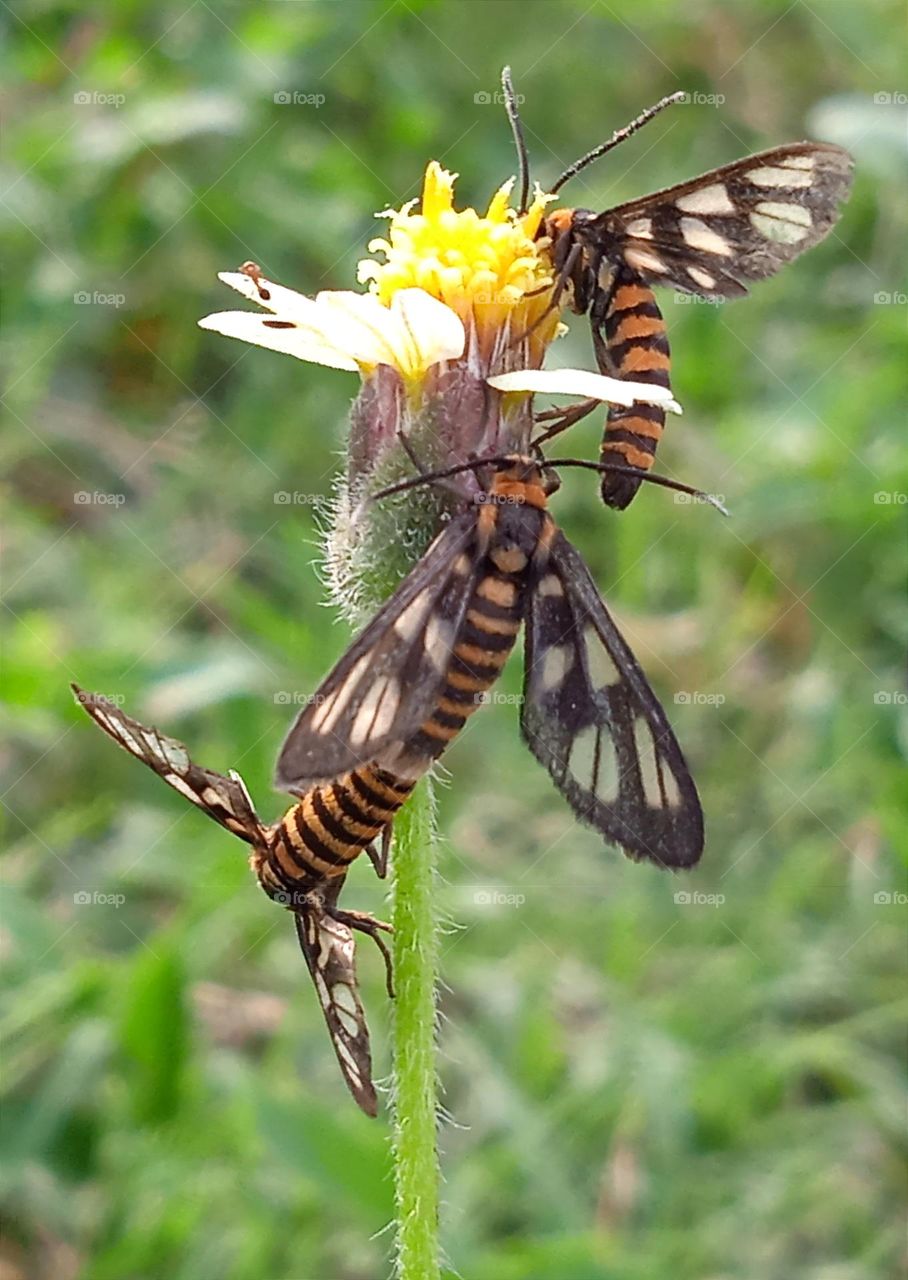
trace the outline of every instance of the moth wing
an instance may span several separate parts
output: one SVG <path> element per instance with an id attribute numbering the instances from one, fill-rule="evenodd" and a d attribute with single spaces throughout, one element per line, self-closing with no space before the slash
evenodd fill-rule
<path id="1" fill-rule="evenodd" d="M 479 569 L 474 549 L 475 517 L 469 513 L 454 519 L 443 531 L 386 604 L 360 634 L 297 717 L 282 748 L 276 768 L 276 786 L 297 795 L 317 781 L 337 777 L 362 764 L 376 760 L 389 745 L 407 740 L 429 716 L 446 672 Z"/>
<path id="2" fill-rule="evenodd" d="M 295 913 L 294 917 L 298 939 L 312 979 L 342 1075 L 355 1101 L 368 1116 L 377 1115 L 377 1100 L 373 1082 L 369 1033 L 359 993 L 356 973 L 354 935 L 349 926 L 333 917 L 319 907 L 314 906 Z M 332 886 L 335 898 L 340 887 Z"/>
<path id="3" fill-rule="evenodd" d="M 546 768 L 578 818 L 594 827 L 632 858 L 647 859 L 669 868 L 691 867 L 699 860 L 703 845 L 703 819 L 697 791 L 665 713 L 603 603 L 583 559 L 559 531 L 553 542 L 549 560 L 531 594 L 527 617 L 525 691 L 521 727 L 531 751 Z"/>
<path id="4" fill-rule="evenodd" d="M 85 691 L 73 683 L 76 700 L 100 728 L 122 748 L 146 765 L 173 788 L 225 828 L 252 844 L 266 840 L 266 834 L 240 775 L 232 770 L 228 777 L 196 766 L 182 743 L 134 720 L 103 696 Z"/>
<path id="5" fill-rule="evenodd" d="M 731 298 L 746 293 L 745 282 L 765 279 L 826 236 L 841 216 L 839 207 L 851 187 L 853 162 L 847 151 L 832 144 L 804 142 L 782 146 L 744 158 L 689 181 L 617 207 L 602 214 L 594 225 L 608 245 L 607 256 L 618 255 L 648 282 L 711 298 Z"/>

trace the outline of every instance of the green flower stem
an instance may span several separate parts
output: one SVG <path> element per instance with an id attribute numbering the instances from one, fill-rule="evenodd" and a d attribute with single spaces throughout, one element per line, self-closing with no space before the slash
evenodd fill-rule
<path id="1" fill-rule="evenodd" d="M 438 1241 L 439 1170 L 437 1149 L 436 1046 L 436 993 L 438 962 L 437 926 L 434 903 L 435 873 L 435 802 L 430 778 L 421 782 L 395 824 L 393 860 L 392 920 L 394 928 L 395 1025 L 394 1046 L 395 1123 L 393 1137 L 397 1214 L 397 1263 L 399 1280 L 439 1280 Z"/>

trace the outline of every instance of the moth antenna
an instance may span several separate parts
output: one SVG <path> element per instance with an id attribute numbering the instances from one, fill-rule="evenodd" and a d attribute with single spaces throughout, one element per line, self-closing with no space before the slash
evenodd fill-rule
<path id="1" fill-rule="evenodd" d="M 369 500 L 374 501 L 424 485 L 430 484 L 442 479 L 474 469 L 484 465 L 505 462 L 514 456 L 513 454 L 484 457 L 433 472 L 425 473 L 391 485 L 371 495 Z"/>
<path id="2" fill-rule="evenodd" d="M 518 173 L 520 196 L 519 215 L 526 214 L 529 192 L 529 170 L 528 155 L 511 74 L 510 66 L 505 66 L 502 70 L 501 80 L 506 109 L 518 157 Z"/>
<path id="3" fill-rule="evenodd" d="M 648 481 L 662 487 L 684 493 L 703 501 L 717 509 L 722 515 L 729 516 L 729 512 L 715 496 L 687 484 L 656 473 L 643 471 L 637 468 L 613 463 L 598 463 L 582 459 L 550 459 L 545 462 L 546 466 L 553 469 L 568 467 L 576 467 L 595 471 L 601 474 L 618 474 L 629 475 L 642 481 Z"/>
<path id="4" fill-rule="evenodd" d="M 630 137 L 668 106 L 686 99 L 688 95 L 683 91 L 678 91 L 663 98 L 658 102 L 645 110 L 626 126 L 618 130 L 605 142 L 591 150 L 567 168 L 549 189 L 550 194 L 555 194 L 569 180 L 596 160 Z"/>
<path id="5" fill-rule="evenodd" d="M 538 450 L 540 466 L 554 470 L 565 467 L 576 467 L 595 471 L 601 474 L 616 474 L 629 475 L 641 480 L 693 496 L 716 508 L 721 514 L 728 516 L 729 512 L 716 497 L 695 487 L 656 473 L 642 471 L 637 468 L 614 463 L 598 463 L 581 459 L 545 459 L 538 447 L 533 445 Z M 483 466 L 512 461 L 514 454 L 479 458 L 441 470 L 410 478 L 387 487 L 372 495 L 369 500 L 374 501 Z"/>

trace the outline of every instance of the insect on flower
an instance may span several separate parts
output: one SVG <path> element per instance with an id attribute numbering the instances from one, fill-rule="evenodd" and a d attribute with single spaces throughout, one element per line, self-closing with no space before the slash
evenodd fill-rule
<path id="1" fill-rule="evenodd" d="M 390 956 L 379 932 L 391 927 L 364 913 L 339 909 L 337 902 L 349 865 L 365 849 L 381 877 L 385 875 L 389 824 L 415 785 L 374 768 L 358 767 L 331 783 L 313 788 L 275 824 L 264 824 L 256 813 L 240 774 L 232 771 L 227 777 L 194 764 L 183 744 L 125 715 L 114 703 L 72 685 L 78 703 L 111 738 L 219 824 L 251 845 L 250 864 L 264 892 L 293 913 L 299 943 L 311 976 L 343 1077 L 360 1108 L 373 1117 L 378 1106 L 372 1078 L 369 1035 L 358 989 L 355 962 L 354 930 L 372 936 L 385 958 L 389 994 L 393 994 Z M 383 843 L 380 855 L 372 847 L 372 841 L 380 837 Z"/>
<path id="2" fill-rule="evenodd" d="M 539 192 L 521 217 L 508 204 L 512 181 L 495 192 L 485 215 L 452 207 L 455 177 L 433 161 L 426 168 L 419 213 L 412 202 L 378 215 L 389 220 L 387 235 L 370 240 L 369 251 L 387 260 L 362 259 L 357 272 L 370 291 L 321 291 L 312 299 L 266 278 L 258 264 L 247 262 L 237 271 L 219 273 L 222 282 L 267 312 L 231 311 L 211 314 L 199 322 L 203 328 L 322 365 L 360 373 L 365 394 L 374 394 L 374 384 L 384 379 L 394 386 L 369 445 L 369 464 L 402 433 L 414 435 L 414 421 L 433 403 L 433 430 L 447 449 L 484 451 L 506 443 L 514 431 L 484 410 L 487 377 L 506 374 L 514 380 L 511 390 L 522 390 L 525 372 L 532 376 L 532 390 L 549 389 L 557 394 L 585 394 L 629 407 L 641 399 L 681 412 L 669 391 L 643 380 L 617 379 L 580 370 L 541 370 L 546 351 L 561 329 L 557 308 L 550 305 L 554 277 L 548 257 L 539 247 L 546 199 Z M 444 385 L 456 372 L 457 394 L 451 398 Z"/>
<path id="3" fill-rule="evenodd" d="M 474 476 L 473 506 L 454 518 L 332 671 L 293 726 L 279 757 L 276 782 L 283 789 L 303 795 L 315 781 L 365 764 L 407 777 L 424 771 L 461 730 L 501 672 L 522 624 L 526 627 L 525 683 L 521 726 L 524 737 L 578 817 L 636 859 L 648 859 L 667 868 L 687 868 L 697 863 L 703 848 L 703 819 L 697 792 L 665 713 L 602 601 L 587 567 L 547 511 L 548 495 L 558 486 L 553 467 L 572 464 L 517 454 L 471 461 L 391 487 L 386 494 L 464 473 Z"/>
<path id="4" fill-rule="evenodd" d="M 199 321 L 203 328 L 319 364 L 360 373 L 361 389 L 351 413 L 346 483 L 339 487 L 326 553 L 326 577 L 335 602 L 347 617 L 359 625 L 390 594 L 431 540 L 451 506 L 438 488 L 421 493 L 424 519 L 414 504 L 363 504 L 362 498 L 413 472 L 402 442 L 409 441 L 426 464 L 438 468 L 474 457 L 526 451 L 533 429 L 532 392 L 591 397 L 610 404 L 658 403 L 670 411 L 681 412 L 667 388 L 625 378 L 617 379 L 587 370 L 542 368 L 548 349 L 563 329 L 558 309 L 551 306 L 554 277 L 544 238 L 538 238 L 547 198 L 537 190 L 523 215 L 510 206 L 513 179 L 500 185 L 483 212 L 454 206 L 455 175 L 431 160 L 425 169 L 421 197 L 377 214 L 387 224 L 357 268 L 367 292 L 322 291 L 312 299 L 279 284 L 252 262 L 219 278 L 259 309 L 218 312 Z M 499 375 L 510 378 L 507 396 L 489 394 Z"/>
<path id="5" fill-rule="evenodd" d="M 651 286 L 667 287 L 713 301 L 746 295 L 746 282 L 764 280 L 824 238 L 834 226 L 851 185 L 853 158 L 840 146 L 803 141 L 757 153 L 680 184 L 601 212 L 578 208 L 557 207 L 543 218 L 537 234 L 548 239 L 556 279 L 552 306 L 566 290 L 574 313 L 589 316 L 599 371 L 615 378 L 628 377 L 668 389 L 670 385 L 670 354 L 665 324 Z M 654 403 L 609 408 L 601 449 L 602 460 L 622 461 L 642 471 L 650 468 L 665 424 L 664 407 Z M 658 102 L 566 169 L 548 190 L 552 197 L 573 177 L 638 131 L 665 108 L 688 97 L 677 92 Z M 625 509 L 639 489 L 638 477 L 607 472 L 600 483 L 603 500 L 613 508 Z M 529 187 L 526 152 L 508 68 L 503 73 L 505 96 L 520 159 L 522 200 L 525 204 Z M 556 422 L 551 435 L 596 407 L 591 401 Z"/>

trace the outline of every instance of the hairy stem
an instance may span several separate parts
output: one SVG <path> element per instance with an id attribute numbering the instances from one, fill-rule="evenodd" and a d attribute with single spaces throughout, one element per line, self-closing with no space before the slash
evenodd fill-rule
<path id="1" fill-rule="evenodd" d="M 423 779 L 395 824 L 392 921 L 394 926 L 395 1004 L 394 1069 L 395 1118 L 393 1140 L 397 1214 L 397 1263 L 399 1280 L 435 1280 L 439 1277 L 438 1230 L 439 1171 L 437 1147 L 436 1084 L 436 994 L 438 959 L 437 929 L 434 900 L 435 862 L 435 803 L 430 779 Z"/>

